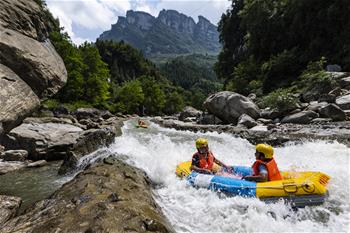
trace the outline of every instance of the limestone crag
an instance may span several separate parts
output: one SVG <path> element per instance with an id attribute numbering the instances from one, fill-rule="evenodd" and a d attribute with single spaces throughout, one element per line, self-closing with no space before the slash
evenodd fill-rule
<path id="1" fill-rule="evenodd" d="M 197 17 L 199 20 L 197 24 L 192 18 L 173 10 L 162 10 L 157 17 L 156 17 L 144 12 L 129 10 L 131 11 L 127 11 L 126 17 L 118 17 L 118 22 L 112 26 L 111 31 L 106 31 L 100 35 L 99 39 L 120 41 L 122 40 L 143 51 L 145 55 L 150 56 L 160 54 L 175 54 L 198 53 L 204 54 L 207 53 L 218 53 L 221 48 L 219 41 L 219 34 L 217 31 L 217 27 L 208 20 L 202 16 Z"/>
<path id="2" fill-rule="evenodd" d="M 174 232 L 170 225 L 165 218 L 157 204 L 153 199 L 150 187 L 151 182 L 143 172 L 120 161 L 112 158 L 106 158 L 102 164 L 94 165 L 76 176 L 73 180 L 65 184 L 48 199 L 38 202 L 23 214 L 7 221 L 0 228 L 0 232 L 34 232 L 39 233 L 43 232 L 47 233 L 62 232 L 170 232 Z"/>
<path id="3" fill-rule="evenodd" d="M 4 0 L 0 2 L 0 87 L 0 134 L 7 133 L 38 107 L 41 99 L 45 98 L 57 92 L 65 83 L 67 79 L 67 73 L 63 62 L 48 39 L 49 33 L 52 29 L 52 23 L 48 18 L 47 12 L 33 0 L 20 0 L 16 1 Z"/>

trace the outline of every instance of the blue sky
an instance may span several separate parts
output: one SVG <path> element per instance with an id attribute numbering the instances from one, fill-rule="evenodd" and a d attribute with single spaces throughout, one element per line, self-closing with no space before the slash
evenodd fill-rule
<path id="1" fill-rule="evenodd" d="M 198 15 L 201 15 L 205 17 L 215 24 L 219 22 L 221 16 L 230 6 L 230 0 L 46 0 L 47 5 L 54 16 L 60 19 L 61 26 L 63 26 L 70 36 L 75 44 L 80 44 L 85 41 L 95 41 L 96 39 L 102 32 L 110 29 L 112 24 L 116 23 L 119 16 L 125 16 L 127 10 L 144 11 L 149 13 L 154 16 L 158 16 L 158 13 L 163 9 L 173 9 L 192 17 L 196 21 L 198 21 Z"/>

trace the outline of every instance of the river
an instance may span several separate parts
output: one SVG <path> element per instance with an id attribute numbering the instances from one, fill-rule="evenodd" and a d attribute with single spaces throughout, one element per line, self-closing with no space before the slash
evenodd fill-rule
<path id="1" fill-rule="evenodd" d="M 287 144 L 282 147 L 275 148 L 275 159 L 281 170 L 287 170 L 302 171 L 307 170 L 324 172 L 332 177 L 328 185 L 330 196 L 323 205 L 303 208 L 295 210 L 289 205 L 282 202 L 267 204 L 255 198 L 231 197 L 223 197 L 209 190 L 203 189 L 196 189 L 188 185 L 185 180 L 180 179 L 174 174 L 176 165 L 183 161 L 190 160 L 192 155 L 195 151 L 195 140 L 199 137 L 206 137 L 209 141 L 209 147 L 217 158 L 227 164 L 249 166 L 255 161 L 255 147 L 246 140 L 223 133 L 197 133 L 163 128 L 151 122 L 149 129 L 135 128 L 135 121 L 130 120 L 124 123 L 122 136 L 116 138 L 114 143 L 110 147 L 101 149 L 87 156 L 80 162 L 82 167 L 99 159 L 113 154 L 118 158 L 145 171 L 150 178 L 156 185 L 154 191 L 154 197 L 177 232 L 349 232 L 350 220 L 350 149 L 341 143 L 320 141 Z M 43 199 L 72 177 L 57 177 L 58 166 L 54 163 L 53 167 L 43 168 L 38 172 L 34 169 L 35 175 L 29 170 L 0 177 L 1 184 L 0 192 L 21 196 L 26 207 L 35 200 Z"/>
<path id="2" fill-rule="evenodd" d="M 224 198 L 209 190 L 197 189 L 187 185 L 186 180 L 180 180 L 174 173 L 176 165 L 183 161 L 190 160 L 195 150 L 194 140 L 200 136 L 208 138 L 210 147 L 217 158 L 227 164 L 238 165 L 251 165 L 254 161 L 255 147 L 246 140 L 223 133 L 195 133 L 187 131 L 177 131 L 173 129 L 166 129 L 152 123 L 149 129 L 136 129 L 133 121 L 129 121 L 124 124 L 122 136 L 116 138 L 115 142 L 109 149 L 119 157 L 124 159 L 129 163 L 145 171 L 148 175 L 157 185 L 154 193 L 157 201 L 177 232 L 280 232 L 349 232 L 350 218 L 349 182 L 350 172 L 350 155 L 349 148 L 336 142 L 331 143 L 322 141 L 298 143 L 291 143 L 275 149 L 275 159 L 281 170 L 289 170 L 302 171 L 307 170 L 324 172 L 332 177 L 328 185 L 330 195 L 327 201 L 321 206 L 301 208 L 296 211 L 292 209 L 290 205 L 280 202 L 273 204 L 267 204 L 254 198 L 232 197 Z"/>

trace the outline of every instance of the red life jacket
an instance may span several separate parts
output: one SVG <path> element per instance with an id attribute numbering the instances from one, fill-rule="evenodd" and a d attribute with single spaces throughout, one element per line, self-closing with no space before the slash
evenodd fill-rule
<path id="1" fill-rule="evenodd" d="M 253 173 L 254 171 L 253 175 L 259 175 L 259 169 L 258 169 L 261 164 L 263 164 L 266 166 L 268 173 L 268 181 L 282 180 L 282 177 L 276 163 L 274 159 L 272 158 L 269 162 L 265 162 L 261 160 L 256 160 L 254 164 L 252 165 Z"/>
<path id="2" fill-rule="evenodd" d="M 198 163 L 199 168 L 204 169 L 212 170 L 214 162 L 214 157 L 213 155 L 209 150 L 208 155 L 206 158 L 206 154 L 201 154 L 198 152 L 197 152 L 192 156 L 198 156 L 199 158 L 199 165 Z"/>

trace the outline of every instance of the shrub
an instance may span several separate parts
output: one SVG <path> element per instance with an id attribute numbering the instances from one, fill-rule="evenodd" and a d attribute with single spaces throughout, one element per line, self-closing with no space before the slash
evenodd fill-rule
<path id="1" fill-rule="evenodd" d="M 299 100 L 291 93 L 289 89 L 277 89 L 266 96 L 262 98 L 261 104 L 263 108 L 268 107 L 275 109 L 282 112 L 291 110 L 295 108 L 299 102 Z"/>

